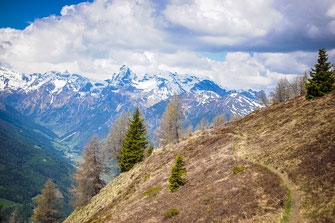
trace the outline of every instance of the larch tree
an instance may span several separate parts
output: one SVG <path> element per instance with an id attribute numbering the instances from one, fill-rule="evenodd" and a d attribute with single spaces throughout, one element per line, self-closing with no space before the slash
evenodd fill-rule
<path id="1" fill-rule="evenodd" d="M 193 127 L 191 123 L 186 129 L 184 133 L 184 137 L 187 138 L 191 136 L 192 136 L 193 131 Z"/>
<path id="2" fill-rule="evenodd" d="M 319 50 L 318 64 L 317 62 L 310 72 L 310 77 L 312 78 L 309 78 L 307 83 L 306 84 L 306 99 L 312 99 L 314 98 L 323 96 L 328 93 L 332 90 L 332 85 L 335 81 L 334 73 L 331 69 L 331 64 L 328 60 L 328 56 L 326 50 L 323 48 Z"/>
<path id="3" fill-rule="evenodd" d="M 268 99 L 264 90 L 261 90 L 258 97 L 259 101 L 266 107 L 268 107 L 268 103 L 269 103 Z"/>
<path id="4" fill-rule="evenodd" d="M 305 71 L 303 75 L 298 77 L 298 91 L 299 95 L 302 95 L 306 93 L 306 84 L 308 80 L 308 73 L 306 72 Z"/>
<path id="5" fill-rule="evenodd" d="M 215 126 L 219 126 L 225 123 L 226 121 L 226 115 L 224 114 L 220 114 L 216 116 L 213 120 L 212 125 Z"/>
<path id="6" fill-rule="evenodd" d="M 280 79 L 274 91 L 273 93 L 272 91 L 272 101 L 278 103 L 284 102 L 285 101 L 289 99 L 290 97 L 289 87 L 289 83 L 287 79 L 285 77 L 284 79 Z"/>
<path id="7" fill-rule="evenodd" d="M 160 121 L 160 125 L 156 132 L 156 138 L 160 145 L 164 146 L 171 143 L 178 143 L 180 139 L 183 135 L 183 130 L 184 132 L 182 121 L 184 118 L 182 107 L 182 101 L 181 97 L 177 96 L 174 96 L 171 100 L 167 106 L 165 111 Z"/>
<path id="8" fill-rule="evenodd" d="M 34 210 L 33 217 L 32 215 L 33 222 L 40 223 L 51 223 L 60 222 L 61 220 L 60 212 L 63 206 L 62 201 L 63 196 L 62 195 L 57 187 L 55 183 L 53 183 L 52 179 L 49 178 L 46 183 L 44 189 L 43 187 L 42 192 L 37 198 L 37 206 Z"/>
<path id="9" fill-rule="evenodd" d="M 19 209 L 16 205 L 16 208 L 15 206 L 9 218 L 8 223 L 17 223 L 22 221 L 19 215 Z"/>
<path id="10" fill-rule="evenodd" d="M 202 131 L 209 128 L 209 122 L 206 118 L 202 118 L 201 120 L 197 125 L 195 129 L 199 131 Z"/>
<path id="11" fill-rule="evenodd" d="M 129 126 L 124 140 L 123 145 L 120 151 L 119 161 L 119 165 L 121 172 L 125 172 L 130 170 L 135 164 L 142 161 L 144 157 L 144 152 L 148 145 L 146 125 L 145 126 L 144 120 L 141 115 L 137 107 L 133 114 L 132 119 L 129 120 Z"/>
<path id="12" fill-rule="evenodd" d="M 109 164 L 119 163 L 120 154 L 120 151 L 124 143 L 124 142 L 129 125 L 129 120 L 131 116 L 131 112 L 123 112 L 119 117 L 112 125 L 112 126 L 108 135 L 107 141 L 105 147 L 106 157 L 108 161 Z"/>
<path id="13" fill-rule="evenodd" d="M 77 185 L 70 190 L 72 197 L 72 205 L 75 207 L 81 206 L 88 202 L 91 198 L 97 194 L 105 185 L 105 183 L 101 175 L 108 169 L 105 162 L 103 149 L 102 148 L 101 143 L 95 134 L 89 141 L 82 152 L 82 160 L 78 162 L 79 168 L 74 172 L 73 178 Z"/>

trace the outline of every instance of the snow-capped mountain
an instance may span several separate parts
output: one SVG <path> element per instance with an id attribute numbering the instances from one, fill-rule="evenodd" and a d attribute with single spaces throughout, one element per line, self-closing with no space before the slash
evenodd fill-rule
<path id="1" fill-rule="evenodd" d="M 257 101 L 257 92 L 252 90 L 246 91 L 227 91 L 211 80 L 188 75 L 167 72 L 158 74 L 147 74 L 140 78 L 124 64 L 118 73 L 113 73 L 109 79 L 102 81 L 89 79 L 76 74 L 54 72 L 27 74 L 22 74 L 0 67 L 0 99 L 3 103 L 13 107 L 25 115 L 29 116 L 39 123 L 53 130 L 59 137 L 60 141 L 67 143 L 69 147 L 79 149 L 94 132 L 102 136 L 106 135 L 110 126 L 122 111 L 132 110 L 137 106 L 144 112 L 149 129 L 154 130 L 157 126 L 167 104 L 173 95 L 182 95 L 184 102 L 185 114 L 187 118 L 185 125 L 195 125 L 204 117 L 211 121 L 217 114 L 226 114 L 229 119 L 231 115 L 243 116 L 262 106 Z"/>

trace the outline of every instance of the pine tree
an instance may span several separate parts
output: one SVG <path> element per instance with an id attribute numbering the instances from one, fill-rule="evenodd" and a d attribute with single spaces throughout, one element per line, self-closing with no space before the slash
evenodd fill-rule
<path id="1" fill-rule="evenodd" d="M 312 99 L 316 97 L 320 97 L 323 96 L 328 93 L 332 90 L 332 84 L 334 83 L 335 79 L 333 72 L 331 70 L 331 64 L 328 60 L 328 56 L 326 50 L 323 48 L 319 50 L 319 55 L 318 62 L 310 72 L 310 74 L 311 78 L 309 78 L 307 83 L 306 84 L 306 99 Z"/>
<path id="2" fill-rule="evenodd" d="M 61 217 L 59 214 L 63 206 L 62 203 L 62 195 L 55 184 L 53 183 L 52 179 L 49 178 L 46 183 L 44 189 L 43 187 L 42 192 L 39 196 L 38 194 L 37 202 L 37 206 L 34 210 L 34 213 L 32 217 L 33 221 L 39 223 L 51 223 L 60 222 Z"/>
<path id="3" fill-rule="evenodd" d="M 131 120 L 129 120 L 129 125 L 124 141 L 123 145 L 120 151 L 119 164 L 122 173 L 130 170 L 135 164 L 142 161 L 144 157 L 144 152 L 148 144 L 146 127 L 144 123 L 144 119 L 142 119 L 138 108 L 136 109 Z"/>
<path id="4" fill-rule="evenodd" d="M 83 160 L 78 163 L 79 167 L 76 171 L 73 176 L 74 181 L 77 183 L 77 186 L 71 189 L 70 192 L 72 196 L 72 205 L 75 207 L 81 206 L 88 202 L 91 198 L 97 194 L 105 185 L 105 183 L 101 176 L 101 175 L 107 168 L 104 158 L 104 154 L 102 150 L 101 144 L 97 136 L 94 135 L 85 147 L 81 155 Z"/>
<path id="5" fill-rule="evenodd" d="M 160 121 L 160 125 L 158 129 L 157 128 L 156 136 L 155 136 L 157 140 L 161 146 L 164 146 L 171 143 L 178 143 L 180 139 L 183 135 L 183 131 L 184 131 L 182 123 L 183 118 L 184 118 L 182 110 L 182 99 L 178 96 L 174 96 L 171 100 L 169 104 L 168 104 L 164 113 Z"/>
<path id="6" fill-rule="evenodd" d="M 185 163 L 183 159 L 183 156 L 179 153 L 176 158 L 176 162 L 174 166 L 173 166 L 171 170 L 171 174 L 169 180 L 170 183 L 169 188 L 172 191 L 170 192 L 174 192 L 176 191 L 182 186 L 186 183 L 186 179 L 182 178 L 182 177 L 186 172 Z"/>

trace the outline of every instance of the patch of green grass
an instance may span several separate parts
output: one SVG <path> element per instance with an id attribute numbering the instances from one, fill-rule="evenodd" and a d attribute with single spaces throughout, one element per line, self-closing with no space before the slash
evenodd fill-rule
<path id="1" fill-rule="evenodd" d="M 292 196 L 291 191 L 286 185 L 287 195 L 287 200 L 286 200 L 284 212 L 281 220 L 279 221 L 282 223 L 287 223 L 289 221 L 289 217 L 291 213 L 292 201 Z"/>
<path id="2" fill-rule="evenodd" d="M 235 166 L 233 170 L 233 173 L 234 175 L 242 172 L 245 170 L 245 166 Z"/>
<path id="3" fill-rule="evenodd" d="M 161 188 L 160 184 L 159 186 L 151 188 L 144 192 L 141 196 L 141 198 L 146 197 L 157 194 L 161 189 Z"/>
<path id="4" fill-rule="evenodd" d="M 170 218 L 179 214 L 179 210 L 176 208 L 171 208 L 169 211 L 164 214 L 164 219 L 166 219 Z"/>
<path id="5" fill-rule="evenodd" d="M 119 190 L 117 193 L 117 195 L 121 194 L 122 192 L 122 190 Z"/>
<path id="6" fill-rule="evenodd" d="M 251 114 L 256 113 L 260 112 L 259 111 L 259 109 L 255 109 L 255 110 L 251 112 Z"/>

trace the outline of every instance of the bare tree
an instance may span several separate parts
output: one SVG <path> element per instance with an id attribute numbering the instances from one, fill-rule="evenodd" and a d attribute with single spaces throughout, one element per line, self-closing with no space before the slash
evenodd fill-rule
<path id="1" fill-rule="evenodd" d="M 182 121 L 184 117 L 182 109 L 182 99 L 178 96 L 174 96 L 171 100 L 169 104 L 168 104 L 164 113 L 160 121 L 160 125 L 156 132 L 155 136 L 157 140 L 161 146 L 164 146 L 170 143 L 178 143 L 180 139 L 183 135 L 183 128 Z"/>
<path id="2" fill-rule="evenodd" d="M 303 75 L 299 77 L 298 86 L 298 91 L 299 95 L 302 95 L 306 93 L 306 83 L 308 80 L 308 73 L 306 72 L 305 71 Z"/>
<path id="3" fill-rule="evenodd" d="M 49 223 L 60 222 L 61 218 L 59 214 L 63 206 L 62 203 L 62 199 L 63 197 L 59 191 L 56 185 L 56 184 L 53 183 L 52 179 L 49 178 L 46 183 L 44 189 L 43 187 L 42 192 L 39 196 L 38 194 L 37 202 L 37 206 L 34 210 L 34 213 L 32 217 L 33 221 L 39 223 Z"/>
<path id="4" fill-rule="evenodd" d="M 274 92 L 272 92 L 272 101 L 278 103 L 283 102 L 289 99 L 290 98 L 289 89 L 289 83 L 287 79 L 285 77 L 284 79 L 280 79 L 276 87 Z"/>
<path id="5" fill-rule="evenodd" d="M 289 82 L 288 86 L 289 92 L 289 96 L 290 98 L 294 98 L 300 95 L 299 88 L 300 77 L 298 76 L 297 76 L 290 82 Z"/>
<path id="6" fill-rule="evenodd" d="M 209 122 L 206 118 L 202 118 L 200 122 L 197 124 L 196 129 L 197 130 L 202 131 L 209 128 Z"/>
<path id="7" fill-rule="evenodd" d="M 260 102 L 265 106 L 268 107 L 268 103 L 269 103 L 268 99 L 264 90 L 261 90 L 258 97 L 259 97 Z"/>
<path id="8" fill-rule="evenodd" d="M 75 207 L 81 206 L 85 204 L 105 186 L 105 183 L 101 176 L 101 175 L 107 168 L 105 162 L 101 144 L 97 136 L 95 134 L 85 147 L 81 155 L 83 160 L 79 162 L 79 168 L 75 172 L 73 176 L 74 180 L 78 185 L 70 190 L 72 197 L 72 205 Z"/>
<path id="9" fill-rule="evenodd" d="M 186 129 L 185 134 L 184 132 L 184 137 L 187 138 L 191 136 L 192 136 L 193 130 L 193 126 L 190 124 Z"/>
<path id="10" fill-rule="evenodd" d="M 238 114 L 231 114 L 230 119 L 230 121 L 232 121 L 240 119 L 242 116 Z"/>
<path id="11" fill-rule="evenodd" d="M 12 212 L 9 218 L 8 223 L 16 223 L 21 222 L 21 220 L 19 216 L 19 208 L 16 206 Z"/>
<path id="12" fill-rule="evenodd" d="M 213 120 L 213 126 L 219 126 L 225 123 L 226 121 L 226 115 L 224 114 L 220 114 L 216 116 Z"/>
<path id="13" fill-rule="evenodd" d="M 106 144 L 104 148 L 105 150 L 107 161 L 110 165 L 116 162 L 119 158 L 120 150 L 122 147 L 124 142 L 125 136 L 129 126 L 129 120 L 131 116 L 131 112 L 123 112 L 119 117 L 113 124 L 108 135 Z"/>

